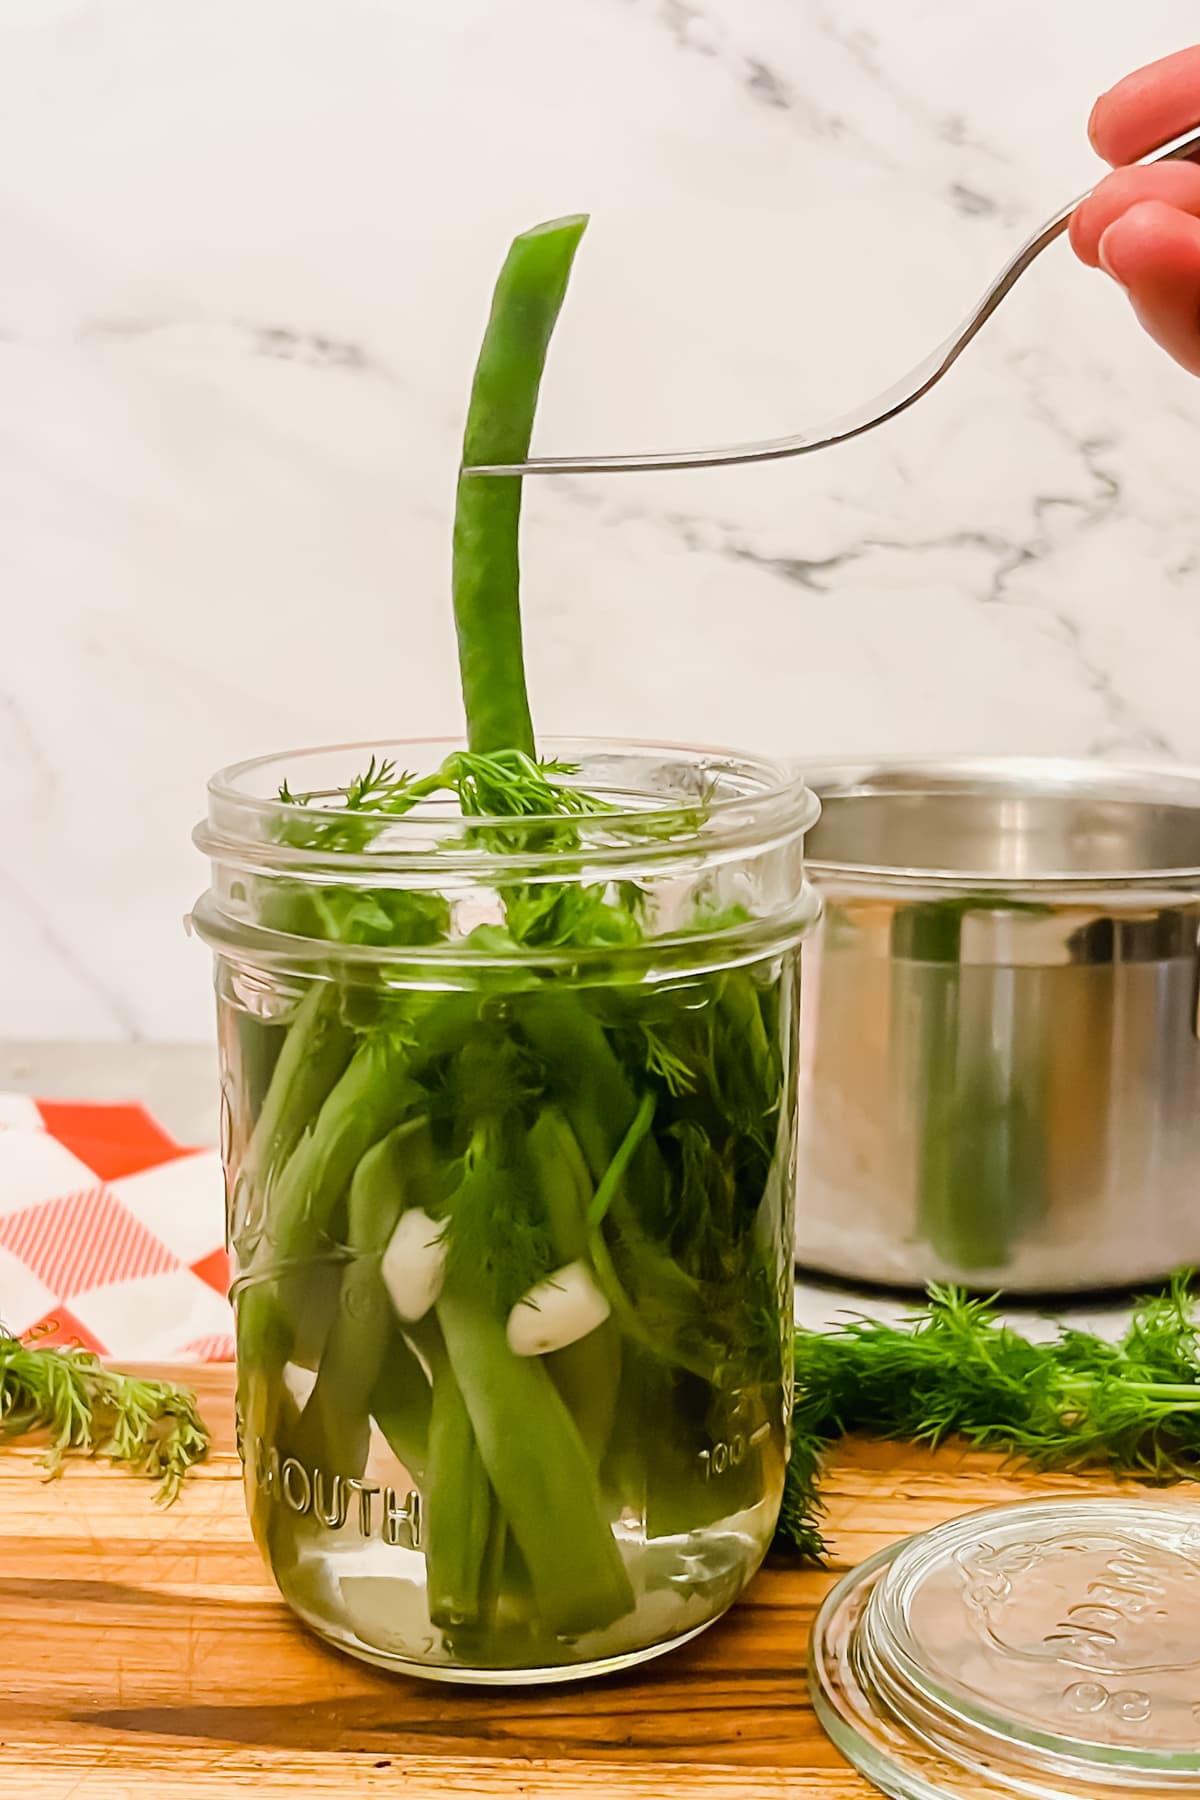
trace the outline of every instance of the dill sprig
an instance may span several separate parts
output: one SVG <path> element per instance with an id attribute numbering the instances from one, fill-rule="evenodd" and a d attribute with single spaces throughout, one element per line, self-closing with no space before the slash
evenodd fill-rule
<path id="1" fill-rule="evenodd" d="M 325 793 L 297 794 L 285 784 L 278 793 L 286 809 L 274 828 L 281 843 L 322 853 L 363 854 L 392 822 L 427 802 L 448 798 L 456 803 L 463 828 L 444 842 L 447 849 L 470 847 L 517 858 L 582 850 L 582 822 L 612 813 L 611 803 L 576 783 L 577 766 L 561 760 L 537 758 L 517 749 L 484 752 L 454 751 L 430 774 L 397 773 L 392 761 L 372 759 L 365 771 L 345 788 Z M 428 942 L 444 935 L 449 923 L 448 911 L 436 895 L 403 894 L 385 887 L 329 887 L 281 883 L 265 906 L 287 914 L 267 921 L 295 932 L 334 941 L 388 944 Z M 629 882 L 580 884 L 571 878 L 507 885 L 502 892 L 509 941 L 532 947 L 611 947 L 640 941 L 642 894 Z"/>
<path id="2" fill-rule="evenodd" d="M 282 840 L 304 847 L 346 852 L 365 849 L 390 820 L 403 816 L 423 802 L 445 796 L 455 798 L 464 817 L 525 818 L 553 817 L 555 830 L 561 831 L 563 820 L 612 810 L 607 803 L 572 782 L 576 765 L 553 759 L 540 760 L 517 749 L 487 753 L 455 751 L 435 770 L 423 776 L 397 769 L 393 761 L 372 759 L 365 770 L 346 787 L 329 793 L 295 793 L 285 782 L 279 790 L 279 802 L 294 810 L 278 827 Z"/>
<path id="3" fill-rule="evenodd" d="M 43 1461 L 51 1477 L 59 1473 L 68 1452 L 110 1458 L 158 1481 L 157 1501 L 167 1506 L 176 1498 L 187 1471 L 206 1455 L 210 1438 L 190 1391 L 173 1383 L 137 1378 L 105 1368 L 93 1353 L 78 1347 L 29 1344 L 0 1331 L 0 1439 L 48 1429 L 51 1441 Z"/>
<path id="4" fill-rule="evenodd" d="M 997 1317 L 994 1301 L 973 1299 L 957 1287 L 931 1286 L 928 1305 L 898 1326 L 854 1314 L 834 1330 L 796 1333 L 793 1448 L 778 1542 L 813 1559 L 824 1555 L 819 1484 L 821 1456 L 842 1434 L 854 1432 L 935 1446 L 956 1434 L 978 1448 L 1006 1451 L 1042 1468 L 1102 1467 L 1155 1483 L 1200 1476 L 1200 1315 L 1191 1287 L 1193 1271 L 1180 1271 L 1163 1291 L 1140 1300 L 1125 1335 L 1115 1342 L 1063 1325 L 1049 1342 L 1032 1342 Z"/>

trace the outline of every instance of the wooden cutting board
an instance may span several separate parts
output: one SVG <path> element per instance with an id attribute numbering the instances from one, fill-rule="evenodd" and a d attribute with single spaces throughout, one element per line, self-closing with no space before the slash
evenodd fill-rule
<path id="1" fill-rule="evenodd" d="M 462 1689 L 384 1675 L 328 1650 L 296 1624 L 277 1597 L 247 1530 L 233 1439 L 231 1371 L 175 1372 L 195 1384 L 216 1442 L 210 1459 L 165 1513 L 153 1504 L 151 1484 L 104 1465 L 73 1463 L 60 1481 L 45 1483 L 33 1445 L 0 1450 L 0 1800 L 205 1800 L 246 1793 L 446 1800 L 455 1796 L 604 1796 L 606 1800 L 760 1800 L 869 1800 L 874 1792 L 828 1744 L 806 1699 L 804 1651 L 815 1610 L 839 1570 L 900 1537 L 970 1509 L 1036 1495 L 1109 1493 L 1107 1481 L 1004 1469 L 995 1458 L 953 1449 L 931 1454 L 880 1444 L 848 1443 L 830 1467 L 827 1488 L 838 1569 L 828 1573 L 772 1565 L 729 1616 L 686 1648 L 633 1674 L 551 1691 Z"/>

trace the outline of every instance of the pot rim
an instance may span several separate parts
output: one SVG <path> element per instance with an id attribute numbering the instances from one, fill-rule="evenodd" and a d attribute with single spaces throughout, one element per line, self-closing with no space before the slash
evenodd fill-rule
<path id="1" fill-rule="evenodd" d="M 923 796 L 1009 793 L 1013 797 L 1085 798 L 1126 804 L 1169 805 L 1192 808 L 1200 815 L 1200 767 L 1177 764 L 1110 762 L 1096 758 L 1030 756 L 886 756 L 797 760 L 806 784 L 825 808 L 834 801 L 872 795 Z M 1008 874 L 975 868 L 862 862 L 822 857 L 817 846 L 806 848 L 806 866 L 815 879 L 836 876 L 854 882 L 891 882 L 941 888 L 987 889 L 1010 893 L 1064 889 L 1095 892 L 1159 889 L 1200 884 L 1200 862 L 1098 870 L 1054 869 Z"/>

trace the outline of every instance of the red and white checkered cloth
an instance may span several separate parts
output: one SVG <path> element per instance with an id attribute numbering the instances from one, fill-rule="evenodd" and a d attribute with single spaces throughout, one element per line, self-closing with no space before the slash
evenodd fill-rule
<path id="1" fill-rule="evenodd" d="M 41 1341 L 78 1344 L 125 1361 L 225 1361 L 234 1357 L 228 1257 L 224 1247 L 222 1172 L 217 1152 L 180 1147 L 139 1105 L 68 1104 L 0 1094 L 0 1324 L 15 1336 L 44 1331 Z"/>

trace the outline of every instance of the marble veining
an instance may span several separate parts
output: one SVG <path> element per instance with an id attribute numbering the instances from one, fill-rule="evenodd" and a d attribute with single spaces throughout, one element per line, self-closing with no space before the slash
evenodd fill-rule
<path id="1" fill-rule="evenodd" d="M 204 874 L 188 838 L 213 767 L 295 742 L 453 730 L 458 716 L 447 586 L 450 510 L 464 395 L 495 268 L 512 233 L 541 216 L 584 207 L 593 214 L 543 392 L 540 447 L 585 450 L 769 435 L 843 409 L 893 379 L 941 338 L 1032 225 L 1096 175 L 1083 130 L 1093 95 L 1126 69 L 1196 36 L 1185 0 L 1147 0 L 1135 10 L 1011 0 L 1000 23 L 946 0 L 450 0 L 439 6 L 359 0 L 12 0 L 0 13 L 0 571 L 6 651 L 0 671 L 0 1036 L 185 1040 L 210 1029 L 207 961 L 181 924 Z M 543 729 L 712 739 L 801 754 L 1029 751 L 1199 761 L 1196 437 L 1198 390 L 1143 342 L 1111 285 L 1078 269 L 1062 247 L 1045 258 L 936 394 L 888 430 L 799 463 L 738 472 L 546 481 L 528 492 L 526 554 L 531 677 Z"/>

